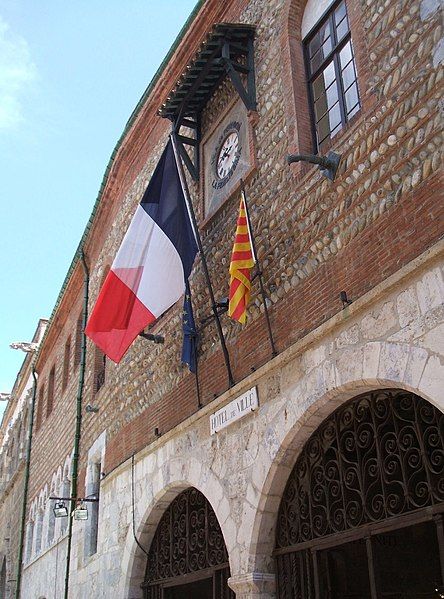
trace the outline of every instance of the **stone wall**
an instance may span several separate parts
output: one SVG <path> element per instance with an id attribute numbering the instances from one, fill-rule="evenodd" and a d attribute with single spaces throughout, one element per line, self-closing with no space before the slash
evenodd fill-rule
<path id="1" fill-rule="evenodd" d="M 17 561 L 19 538 L 18 532 L 20 528 L 21 514 L 21 510 L 23 499 L 24 460 L 20 459 L 13 477 L 8 482 L 8 486 L 4 485 L 2 490 L 0 502 L 0 529 L 1 533 L 0 544 L 0 570 L 2 567 L 4 559 L 6 564 L 5 599 L 10 599 L 14 596 L 17 571 Z"/>
<path id="2" fill-rule="evenodd" d="M 366 391 L 379 388 L 402 388 L 416 393 L 444 411 L 443 331 L 444 327 L 444 244 L 443 242 L 408 265 L 250 376 L 238 387 L 228 392 L 139 453 L 135 460 L 135 528 L 142 547 L 148 548 L 162 514 L 174 497 L 189 485 L 198 488 L 210 502 L 220 523 L 228 551 L 231 571 L 230 584 L 240 597 L 274 597 L 274 572 L 272 554 L 278 507 L 288 477 L 304 442 L 325 417 L 346 400 Z M 75 523 L 74 566 L 71 583 L 76 598 L 94 597 L 135 599 L 141 597 L 140 585 L 144 576 L 146 557 L 136 544 L 132 531 L 131 486 L 131 463 L 129 459 L 101 480 L 99 543 L 97 555 L 89 559 L 83 556 L 84 522 Z M 209 414 L 255 384 L 258 389 L 260 407 L 256 412 L 211 437 L 209 428 Z M 34 581 L 35 598 L 45 588 Z"/>

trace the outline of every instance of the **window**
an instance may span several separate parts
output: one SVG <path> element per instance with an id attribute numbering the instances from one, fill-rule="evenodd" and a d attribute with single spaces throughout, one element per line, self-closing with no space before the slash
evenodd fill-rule
<path id="1" fill-rule="evenodd" d="M 36 430 L 37 432 L 40 428 L 42 423 L 42 418 L 44 407 L 44 400 L 45 386 L 43 383 L 40 389 L 38 400 L 36 408 Z"/>
<path id="2" fill-rule="evenodd" d="M 75 340 L 74 363 L 74 367 L 76 367 L 80 364 L 83 336 L 83 317 L 81 313 L 77 321 L 76 327 Z"/>
<path id="3" fill-rule="evenodd" d="M 53 545 L 52 544 L 54 540 L 55 530 L 55 516 L 53 510 L 53 504 L 49 501 L 47 506 L 48 512 L 48 516 L 47 539 L 47 546 Z"/>
<path id="4" fill-rule="evenodd" d="M 348 121 L 360 108 L 355 62 L 345 0 L 335 3 L 333 7 L 304 41 L 304 47 L 313 125 L 314 129 L 314 143 L 317 150 L 321 152 L 327 141 L 335 136 Z"/>
<path id="5" fill-rule="evenodd" d="M 29 520 L 26 526 L 26 547 L 25 558 L 26 562 L 29 562 L 32 556 L 32 548 L 34 532 L 34 522 L 31 518 L 31 520 Z"/>
<path id="6" fill-rule="evenodd" d="M 60 496 L 63 497 L 69 497 L 70 495 L 70 482 L 66 476 L 61 486 L 60 491 Z M 64 517 L 59 519 L 60 521 L 60 526 L 59 530 L 60 532 L 60 536 L 62 536 L 65 532 L 67 528 L 68 520 L 69 519 Z M 69 509 L 69 502 L 68 505 L 68 511 Z"/>
<path id="7" fill-rule="evenodd" d="M 98 348 L 96 348 L 95 371 L 95 383 L 94 388 L 96 393 L 102 388 L 105 383 L 106 375 L 106 355 Z"/>
<path id="8" fill-rule="evenodd" d="M 105 383 L 106 377 L 106 356 L 100 349 L 96 347 L 95 356 L 95 375 L 94 388 L 96 394 Z"/>
<path id="9" fill-rule="evenodd" d="M 49 376 L 48 383 L 48 393 L 47 397 L 46 416 L 48 417 L 51 413 L 53 408 L 54 398 L 55 376 L 55 367 L 54 365 L 51 369 Z"/>
<path id="10" fill-rule="evenodd" d="M 34 554 L 36 555 L 40 553 L 42 549 L 42 538 L 43 522 L 44 514 L 42 508 L 40 508 L 37 513 L 36 523 L 35 536 L 35 543 Z"/>
<path id="11" fill-rule="evenodd" d="M 65 390 L 67 386 L 69 380 L 70 368 L 71 344 L 71 336 L 69 336 L 66 342 L 64 352 L 63 370 L 62 385 L 62 390 Z"/>
<path id="12" fill-rule="evenodd" d="M 98 531 L 99 509 L 99 502 L 91 502 L 86 505 L 89 513 L 88 522 L 85 530 L 86 534 L 85 539 L 85 556 L 91 556 L 97 552 Z M 93 495 L 99 496 L 100 488 L 101 466 L 101 462 L 96 462 L 89 465 L 90 471 L 89 473 L 90 481 L 87 486 L 87 492 L 88 496 Z"/>

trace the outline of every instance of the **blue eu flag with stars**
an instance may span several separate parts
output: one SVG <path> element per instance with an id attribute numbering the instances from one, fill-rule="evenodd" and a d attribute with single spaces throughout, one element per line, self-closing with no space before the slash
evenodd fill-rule
<path id="1" fill-rule="evenodd" d="M 186 283 L 183 310 L 183 335 L 182 358 L 182 363 L 187 364 L 191 372 L 196 373 L 197 335 L 193 313 L 189 283 L 187 279 Z"/>

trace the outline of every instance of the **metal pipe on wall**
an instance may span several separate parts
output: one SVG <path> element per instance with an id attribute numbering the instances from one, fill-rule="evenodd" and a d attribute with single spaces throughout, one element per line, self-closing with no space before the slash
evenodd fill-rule
<path id="1" fill-rule="evenodd" d="M 87 320 L 88 312 L 89 278 L 89 271 L 87 266 L 83 249 L 80 250 L 80 257 L 84 272 L 84 291 L 82 321 L 82 339 L 79 372 L 79 378 L 76 405 L 76 421 L 72 467 L 71 493 L 70 494 L 71 499 L 70 504 L 68 529 L 65 582 L 64 593 L 64 598 L 68 599 L 69 591 L 70 561 L 71 557 L 73 516 L 75 506 L 75 499 L 77 496 L 79 456 L 81 435 L 82 415 L 82 404 L 85 373 L 86 361 L 86 342 L 85 329 Z"/>

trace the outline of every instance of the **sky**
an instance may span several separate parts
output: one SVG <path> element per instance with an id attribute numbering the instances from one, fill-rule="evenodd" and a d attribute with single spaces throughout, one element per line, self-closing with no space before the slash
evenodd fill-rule
<path id="1" fill-rule="evenodd" d="M 31 340 L 40 317 L 49 317 L 97 196 L 109 158 L 134 108 L 195 5 L 195 0 L 0 0 L 0 392 L 10 392 L 25 354 L 9 348 L 10 342 Z M 0 401 L 0 416 L 6 403 Z"/>

